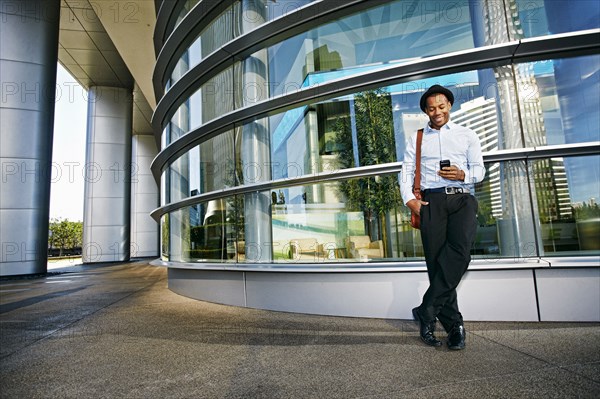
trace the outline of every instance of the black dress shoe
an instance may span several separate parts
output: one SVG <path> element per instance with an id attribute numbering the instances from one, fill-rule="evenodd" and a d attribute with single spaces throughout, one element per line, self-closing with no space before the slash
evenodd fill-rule
<path id="1" fill-rule="evenodd" d="M 418 308 L 412 309 L 413 318 L 418 324 L 420 328 L 420 336 L 422 341 L 428 345 L 438 347 L 443 343 L 434 336 L 435 325 L 435 321 L 431 322 L 427 322 L 423 320 L 418 312 Z"/>
<path id="2" fill-rule="evenodd" d="M 465 344 L 466 332 L 463 324 L 459 322 L 454 325 L 454 326 L 449 333 L 447 342 L 449 349 L 454 350 L 460 350 L 465 348 Z"/>

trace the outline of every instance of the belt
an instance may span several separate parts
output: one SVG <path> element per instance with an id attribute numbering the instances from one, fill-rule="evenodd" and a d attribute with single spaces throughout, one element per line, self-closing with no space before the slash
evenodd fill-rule
<path id="1" fill-rule="evenodd" d="M 423 194 L 436 193 L 457 194 L 470 194 L 470 190 L 462 187 L 441 187 L 437 188 L 427 189 L 423 190 Z"/>

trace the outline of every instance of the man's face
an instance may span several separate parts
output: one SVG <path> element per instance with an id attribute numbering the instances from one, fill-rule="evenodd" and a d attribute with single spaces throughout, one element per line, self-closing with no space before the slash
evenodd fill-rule
<path id="1" fill-rule="evenodd" d="M 438 130 L 448 122 L 449 120 L 451 105 L 445 95 L 441 94 L 435 94 L 426 98 L 426 114 L 428 115 L 430 120 L 430 124 L 432 128 Z"/>

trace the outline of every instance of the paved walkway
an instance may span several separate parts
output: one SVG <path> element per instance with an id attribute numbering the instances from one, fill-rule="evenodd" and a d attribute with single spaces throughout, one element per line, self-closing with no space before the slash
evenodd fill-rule
<path id="1" fill-rule="evenodd" d="M 50 258 L 48 260 L 47 267 L 48 271 L 53 271 L 54 269 L 80 265 L 82 264 L 82 257 L 74 257 L 72 258 L 58 258 L 60 259 Z"/>
<path id="2" fill-rule="evenodd" d="M 465 323 L 468 333 L 467 350 L 457 352 L 427 347 L 419 342 L 416 326 L 410 321 L 313 316 L 238 308 L 196 301 L 174 294 L 167 289 L 166 270 L 140 262 L 99 266 L 77 266 L 50 273 L 46 277 L 0 280 L 0 393 L 2 398 L 365 398 L 566 398 L 600 398 L 600 323 Z"/>

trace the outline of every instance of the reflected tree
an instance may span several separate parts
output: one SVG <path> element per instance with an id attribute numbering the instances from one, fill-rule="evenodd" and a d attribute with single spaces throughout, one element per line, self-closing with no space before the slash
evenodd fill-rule
<path id="1" fill-rule="evenodd" d="M 163 260 L 169 260 L 170 251 L 169 250 L 170 235 L 169 230 L 169 213 L 166 213 L 161 220 L 161 255 L 163 258 Z"/>
<path id="2" fill-rule="evenodd" d="M 346 168 L 384 164 L 396 161 L 396 156 L 391 97 L 389 93 L 382 89 L 376 89 L 357 94 L 354 98 L 354 121 L 349 118 L 339 118 L 335 126 L 335 139 L 339 149 L 338 158 L 339 168 Z M 401 199 L 397 176 L 393 175 L 374 176 L 342 181 L 339 186 L 341 193 L 345 196 L 348 209 L 363 211 L 365 216 L 365 229 L 370 236 L 372 240 L 383 238 L 386 244 L 386 216 L 388 212 L 396 208 Z M 355 137 L 353 138 L 352 123 L 355 123 Z M 353 142 L 357 144 L 356 152 Z"/>

